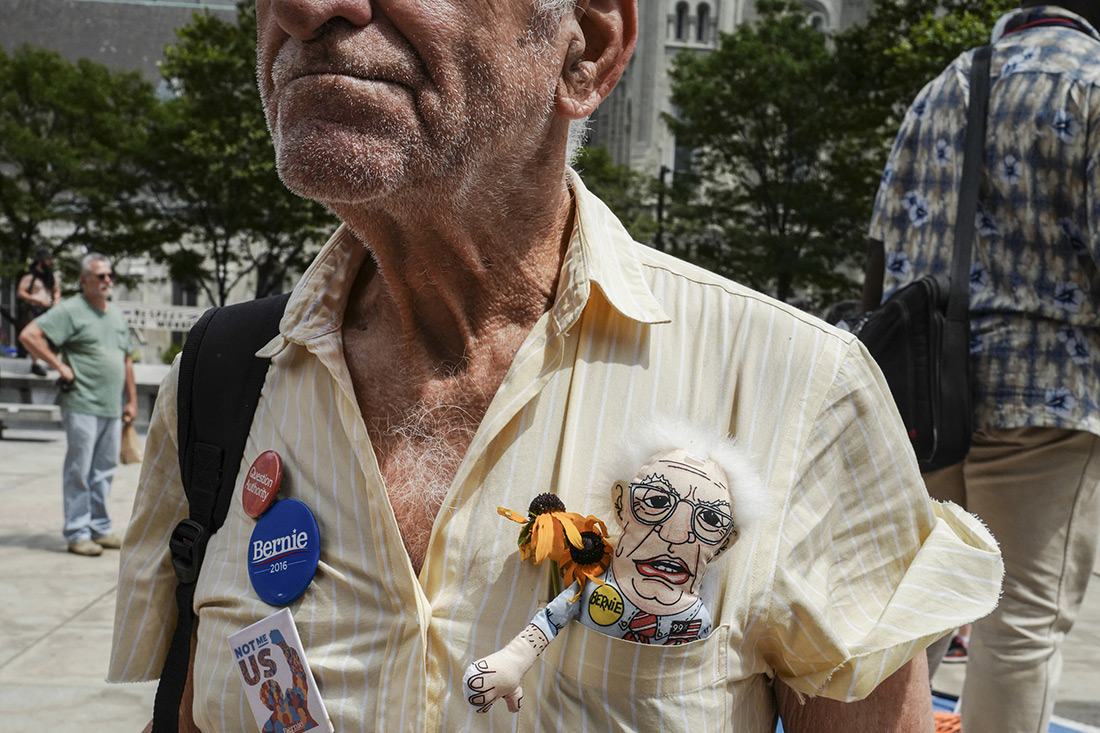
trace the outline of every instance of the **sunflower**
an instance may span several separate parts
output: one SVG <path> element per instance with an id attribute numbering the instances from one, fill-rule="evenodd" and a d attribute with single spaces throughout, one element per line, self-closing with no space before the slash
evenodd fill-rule
<path id="1" fill-rule="evenodd" d="M 532 559 L 536 565 L 548 559 L 559 564 L 569 559 L 569 545 L 580 546 L 582 542 L 581 533 L 591 527 L 593 518 L 586 518 L 578 514 L 565 511 L 565 505 L 557 495 L 545 493 L 536 496 L 531 503 L 526 517 L 510 509 L 498 507 L 498 514 L 524 525 L 519 534 L 518 543 L 522 560 Z"/>
<path id="2" fill-rule="evenodd" d="M 577 595 L 571 600 L 575 601 L 580 595 L 589 579 L 603 586 L 604 582 L 601 577 L 611 562 L 612 547 L 598 531 L 582 531 L 581 536 L 582 542 L 577 546 L 570 546 L 568 560 L 561 564 L 561 570 L 566 588 L 576 581 L 579 587 Z"/>

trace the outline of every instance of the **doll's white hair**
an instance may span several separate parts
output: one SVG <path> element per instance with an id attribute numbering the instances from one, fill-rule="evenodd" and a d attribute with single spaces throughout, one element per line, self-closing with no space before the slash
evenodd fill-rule
<path id="1" fill-rule="evenodd" d="M 604 484 L 609 489 L 617 482 L 627 484 L 639 477 L 639 471 L 661 454 L 680 448 L 698 459 L 709 459 L 718 465 L 726 475 L 732 503 L 735 524 L 741 534 L 759 524 L 770 514 L 771 500 L 750 455 L 731 437 L 715 431 L 706 430 L 683 419 L 661 417 L 630 424 L 622 436 L 614 454 L 604 459 L 604 469 L 607 473 Z"/>

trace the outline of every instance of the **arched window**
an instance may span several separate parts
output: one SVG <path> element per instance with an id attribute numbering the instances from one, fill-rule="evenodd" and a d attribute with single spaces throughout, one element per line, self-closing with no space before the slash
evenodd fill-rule
<path id="1" fill-rule="evenodd" d="M 823 5 L 815 0 L 804 0 L 803 4 L 806 8 L 807 12 L 807 21 L 810 26 L 816 30 L 823 32 L 827 31 L 830 24 L 829 13 Z"/>
<path id="2" fill-rule="evenodd" d="M 697 8 L 696 35 L 696 41 L 699 43 L 706 43 L 708 38 L 710 7 L 707 3 L 700 3 Z"/>
<path id="3" fill-rule="evenodd" d="M 676 9 L 676 16 L 675 37 L 677 41 L 688 41 L 688 29 L 690 8 L 688 3 L 682 1 L 677 4 Z"/>

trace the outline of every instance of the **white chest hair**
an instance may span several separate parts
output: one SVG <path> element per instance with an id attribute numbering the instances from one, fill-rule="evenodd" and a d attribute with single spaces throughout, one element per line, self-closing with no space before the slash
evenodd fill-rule
<path id="1" fill-rule="evenodd" d="M 400 352 L 370 349 L 357 351 L 361 357 L 347 360 L 355 392 L 406 549 L 418 573 L 425 558 L 434 521 L 492 398 L 504 377 L 507 364 L 491 369 L 483 365 L 464 364 L 466 368 L 443 373 L 413 359 L 381 356 Z"/>
<path id="2" fill-rule="evenodd" d="M 393 510 L 406 548 L 415 570 L 419 573 L 427 552 L 432 526 L 476 431 L 484 412 L 473 413 L 456 405 L 428 405 L 420 403 L 408 407 L 404 420 L 375 420 L 368 428 Z"/>
<path id="3" fill-rule="evenodd" d="M 442 364 L 439 349 L 427 348 L 423 339 L 412 338 L 377 314 L 357 329 L 344 323 L 344 354 L 357 400 L 367 428 L 405 546 L 414 567 L 419 573 L 427 553 L 432 526 L 477 430 L 514 357 L 534 321 L 522 325 L 506 321 L 481 331 L 482 336 L 467 342 L 464 352 Z"/>

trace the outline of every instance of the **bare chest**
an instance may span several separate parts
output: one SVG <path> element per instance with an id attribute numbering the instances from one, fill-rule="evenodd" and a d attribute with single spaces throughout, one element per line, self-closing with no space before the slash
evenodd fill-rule
<path id="1" fill-rule="evenodd" d="M 349 365 L 356 396 L 370 438 L 382 479 L 406 549 L 415 570 L 419 572 L 425 560 L 435 519 L 452 485 L 499 382 L 489 385 L 472 383 L 468 375 L 428 376 L 409 369 L 407 363 L 388 370 L 373 367 L 368 363 L 360 362 L 355 366 Z"/>

